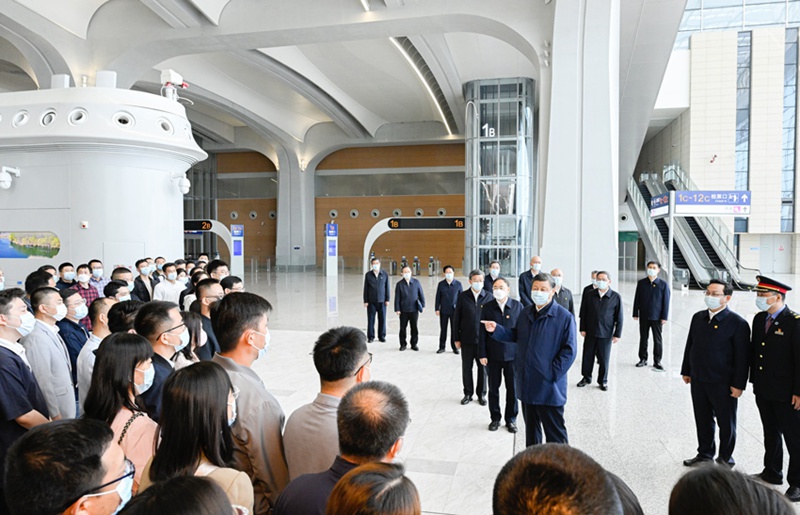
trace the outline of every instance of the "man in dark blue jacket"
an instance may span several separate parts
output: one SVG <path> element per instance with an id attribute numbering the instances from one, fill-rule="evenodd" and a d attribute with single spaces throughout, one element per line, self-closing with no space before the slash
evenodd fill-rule
<path id="1" fill-rule="evenodd" d="M 487 291 L 491 296 L 493 289 L 493 284 L 495 279 L 500 276 L 500 265 L 499 261 L 494 260 L 490 262 L 489 274 L 485 276 L 484 281 L 483 289 Z"/>
<path id="2" fill-rule="evenodd" d="M 621 296 L 610 288 L 611 279 L 607 271 L 598 271 L 596 275 L 598 287 L 588 293 L 581 303 L 580 312 L 580 332 L 584 339 L 582 363 L 582 373 L 583 377 L 577 386 L 583 387 L 591 383 L 595 355 L 599 363 L 598 384 L 601 390 L 606 391 L 611 348 L 613 343 L 617 343 L 622 335 L 623 313 Z"/>
<path id="3" fill-rule="evenodd" d="M 444 267 L 445 279 L 438 284 L 435 299 L 435 313 L 440 319 L 440 336 L 438 354 L 445 353 L 445 345 L 449 323 L 450 329 L 450 341 L 451 347 L 454 353 L 458 354 L 459 350 L 455 346 L 453 319 L 457 299 L 463 290 L 461 283 L 454 279 L 454 270 L 452 266 L 448 265 Z"/>
<path id="4" fill-rule="evenodd" d="M 387 273 L 380 268 L 380 260 L 374 257 L 371 261 L 371 270 L 366 273 L 365 277 L 363 293 L 363 302 L 368 311 L 368 320 L 367 335 L 369 343 L 374 342 L 375 334 L 374 326 L 376 312 L 378 316 L 378 335 L 379 341 L 386 342 L 386 308 L 389 304 L 390 294 L 389 278 Z"/>
<path id="5" fill-rule="evenodd" d="M 718 426 L 720 443 L 717 462 L 731 466 L 735 463 L 732 457 L 736 439 L 736 417 L 738 400 L 746 386 L 749 368 L 750 327 L 742 317 L 727 308 L 733 291 L 730 285 L 718 280 L 712 280 L 707 287 L 704 298 L 707 309 L 698 312 L 693 316 L 688 333 L 681 372 L 684 382 L 691 385 L 691 393 L 698 440 L 697 456 L 683 462 L 686 467 L 713 460 L 715 453 L 715 419 Z"/>
<path id="6" fill-rule="evenodd" d="M 525 271 L 519 276 L 518 283 L 518 290 L 519 300 L 522 304 L 524 308 L 533 304 L 530 296 L 533 279 L 542 269 L 542 259 L 538 256 L 533 256 L 530 261 L 530 270 Z"/>
<path id="7" fill-rule="evenodd" d="M 516 345 L 508 342 L 497 341 L 482 328 L 480 336 L 478 356 L 481 364 L 487 366 L 488 383 L 489 389 L 488 398 L 491 421 L 489 427 L 489 431 L 496 431 L 499 427 L 500 421 L 503 416 L 501 412 L 499 390 L 503 377 L 505 377 L 506 397 L 504 417 L 508 432 L 517 433 L 516 419 L 518 412 L 518 407 L 515 388 L 514 363 L 516 352 Z M 499 277 L 493 283 L 493 295 L 494 299 L 483 305 L 481 309 L 482 320 L 493 321 L 511 330 L 516 324 L 519 315 L 523 308 L 521 303 L 509 297 L 510 287 L 506 279 Z"/>
<path id="8" fill-rule="evenodd" d="M 410 322 L 411 330 L 411 337 L 410 341 L 412 350 L 418 351 L 418 328 L 417 324 L 419 313 L 422 312 L 425 306 L 425 300 L 423 291 L 420 282 L 412 276 L 411 268 L 407 266 L 402 269 L 403 279 L 396 284 L 394 305 L 396 314 L 400 316 L 400 329 L 399 333 L 400 345 L 400 351 L 406 350 L 407 346 L 407 327 Z"/>
<path id="9" fill-rule="evenodd" d="M 654 368 L 658 370 L 664 370 L 661 361 L 663 353 L 662 336 L 662 325 L 667 323 L 670 299 L 670 289 L 668 283 L 658 277 L 661 267 L 657 261 L 649 261 L 647 265 L 647 277 L 638 281 L 633 304 L 633 319 L 639 321 L 640 342 L 639 347 L 639 361 L 635 366 L 642 367 L 647 366 L 649 333 L 652 329 L 654 344 L 653 352 Z"/>
<path id="10" fill-rule="evenodd" d="M 564 421 L 564 408 L 567 396 L 567 373 L 575 358 L 577 349 L 575 319 L 570 313 L 553 301 L 555 283 L 549 274 L 541 273 L 534 277 L 531 295 L 534 305 L 523 309 L 514 328 L 510 330 L 492 321 L 483 321 L 487 332 L 493 333 L 496 340 L 517 343 L 517 349 L 514 370 L 517 381 L 517 397 L 521 400 L 526 427 L 526 446 L 543 443 L 542 429 L 548 443 L 568 443 L 568 436 Z"/>
<path id="11" fill-rule="evenodd" d="M 482 272 L 476 269 L 471 272 L 469 277 L 470 288 L 459 295 L 456 305 L 453 324 L 455 331 L 455 347 L 461 349 L 462 369 L 462 380 L 464 396 L 461 401 L 462 406 L 467 404 L 473 400 L 473 393 L 477 393 L 479 404 L 486 405 L 486 378 L 484 366 L 479 363 L 478 356 L 478 349 L 480 333 L 481 307 L 492 298 L 490 293 L 483 289 L 484 283 L 484 277 Z M 473 364 L 477 364 L 477 386 L 473 381 L 472 371 Z"/>
<path id="12" fill-rule="evenodd" d="M 59 293 L 67 309 L 67 314 L 62 320 L 55 322 L 59 330 L 59 334 L 66 345 L 71 365 L 71 371 L 73 380 L 73 384 L 77 385 L 77 359 L 80 352 L 84 345 L 89 339 L 89 334 L 84 327 L 80 324 L 80 320 L 88 315 L 88 308 L 77 290 L 73 289 L 59 290 Z"/>

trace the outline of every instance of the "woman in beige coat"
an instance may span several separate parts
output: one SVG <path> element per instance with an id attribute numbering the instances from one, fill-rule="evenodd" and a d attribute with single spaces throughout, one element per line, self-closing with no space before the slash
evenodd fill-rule
<path id="1" fill-rule="evenodd" d="M 253 512 L 253 489 L 250 479 L 245 473 L 229 468 L 233 447 L 230 427 L 236 420 L 236 394 L 226 372 L 216 363 L 205 361 L 191 365 L 172 374 L 165 384 L 163 392 L 163 404 L 160 422 L 160 442 L 155 455 L 143 472 L 140 490 L 146 489 L 150 484 L 183 475 L 205 476 L 219 484 L 228 496 L 232 504 L 244 507 Z"/>

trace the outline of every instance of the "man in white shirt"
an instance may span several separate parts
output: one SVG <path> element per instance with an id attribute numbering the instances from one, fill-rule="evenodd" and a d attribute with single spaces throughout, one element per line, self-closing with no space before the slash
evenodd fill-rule
<path id="1" fill-rule="evenodd" d="M 178 304 L 181 292 L 185 289 L 185 285 L 177 280 L 177 266 L 173 263 L 166 263 L 163 267 L 164 279 L 155 286 L 153 296 L 153 300 L 161 300 Z"/>
<path id="2" fill-rule="evenodd" d="M 111 333 L 108 324 L 108 312 L 112 305 L 116 303 L 113 297 L 108 297 L 95 300 L 90 306 L 88 315 L 91 319 L 93 329 L 89 338 L 79 353 L 77 361 L 77 372 L 79 399 L 79 404 L 81 412 L 90 387 L 93 370 L 96 357 L 95 352 L 99 347 L 103 339 Z"/>

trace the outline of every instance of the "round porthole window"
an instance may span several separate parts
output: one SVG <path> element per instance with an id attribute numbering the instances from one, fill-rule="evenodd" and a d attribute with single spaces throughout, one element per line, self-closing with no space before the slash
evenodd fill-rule
<path id="1" fill-rule="evenodd" d="M 271 210 L 268 215 L 270 219 L 276 219 L 277 215 L 276 211 L 272 210 Z"/>
<path id="2" fill-rule="evenodd" d="M 253 210 L 254 211 L 250 211 L 249 216 L 249 218 L 253 220 L 257 219 L 258 215 L 258 213 L 257 212 Z"/>
<path id="3" fill-rule="evenodd" d="M 373 209 L 371 212 L 371 216 L 374 218 L 378 218 L 380 215 L 380 211 L 377 209 Z"/>
<path id="4" fill-rule="evenodd" d="M 232 211 L 229 216 L 230 216 L 231 219 L 234 220 L 238 219 L 239 215 L 237 211 Z"/>
<path id="5" fill-rule="evenodd" d="M 359 211 L 356 209 L 352 209 L 350 212 L 350 217 L 355 219 L 356 218 L 359 216 Z"/>
<path id="6" fill-rule="evenodd" d="M 55 121 L 56 117 L 56 110 L 50 109 L 43 113 L 40 122 L 42 126 L 49 126 Z"/>
<path id="7" fill-rule="evenodd" d="M 20 127 L 24 125 L 28 122 L 29 118 L 29 113 L 26 111 L 21 111 L 16 114 L 12 120 L 12 125 L 15 127 Z"/>
<path id="8" fill-rule="evenodd" d="M 329 217 L 332 219 L 336 219 L 338 216 L 338 211 L 334 209 L 333 209 L 329 211 Z"/>
<path id="9" fill-rule="evenodd" d="M 88 117 L 88 113 L 85 109 L 81 108 L 76 108 L 69 113 L 68 119 L 69 123 L 73 125 L 77 125 L 85 122 Z"/>
<path id="10" fill-rule="evenodd" d="M 174 130 L 172 125 L 170 121 L 164 118 L 160 118 L 158 121 L 158 125 L 162 131 L 166 133 L 167 134 L 173 134 Z"/>
<path id="11" fill-rule="evenodd" d="M 402 212 L 401 209 L 398 208 L 393 210 L 393 216 L 396 217 L 400 217 L 402 216 Z"/>
<path id="12" fill-rule="evenodd" d="M 417 208 L 415 211 L 415 216 L 417 217 L 421 217 L 424 215 L 424 211 L 420 208 Z"/>
<path id="13" fill-rule="evenodd" d="M 125 128 L 129 128 L 134 126 L 135 122 L 134 117 L 130 114 L 126 112 L 117 112 L 113 117 L 113 121 L 119 126 Z"/>
<path id="14" fill-rule="evenodd" d="M 447 215 L 446 209 L 442 208 L 439 208 L 437 211 L 437 215 L 440 217 L 443 217 Z"/>

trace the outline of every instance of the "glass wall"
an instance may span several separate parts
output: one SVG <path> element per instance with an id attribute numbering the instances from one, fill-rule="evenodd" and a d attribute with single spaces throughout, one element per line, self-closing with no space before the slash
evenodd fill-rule
<path id="1" fill-rule="evenodd" d="M 749 190 L 749 151 L 750 129 L 750 104 L 751 90 L 750 86 L 751 70 L 751 51 L 752 33 L 748 32 L 739 32 L 738 39 L 737 68 L 737 104 L 735 146 L 735 190 Z M 747 218 L 735 218 L 734 227 L 735 232 L 747 232 L 748 224 Z"/>
<path id="2" fill-rule="evenodd" d="M 782 147 L 783 151 L 782 178 L 781 232 L 794 232 L 794 203 L 796 148 L 796 113 L 798 54 L 798 28 L 788 28 L 786 32 L 784 74 L 783 125 Z"/>
<path id="3" fill-rule="evenodd" d="M 191 167 L 185 174 L 191 183 L 191 188 L 188 194 L 184 196 L 184 219 L 217 219 L 217 184 L 216 155 L 212 152 L 206 150 L 208 158 Z M 206 252 L 212 255 L 217 252 L 217 236 L 207 232 L 202 234 L 184 235 L 184 248 L 186 256 L 195 257 L 201 252 Z M 204 142 L 196 136 L 197 144 L 202 148 Z"/>
<path id="4" fill-rule="evenodd" d="M 516 276 L 526 269 L 537 242 L 533 213 L 536 194 L 536 178 L 533 142 L 534 120 L 534 83 L 532 79 L 500 79 L 475 81 L 466 84 L 467 113 L 465 190 L 466 204 L 466 268 L 486 270 L 492 260 L 500 261 L 502 275 Z"/>

